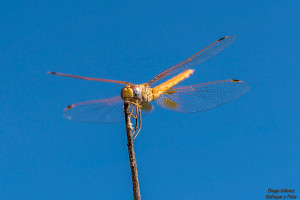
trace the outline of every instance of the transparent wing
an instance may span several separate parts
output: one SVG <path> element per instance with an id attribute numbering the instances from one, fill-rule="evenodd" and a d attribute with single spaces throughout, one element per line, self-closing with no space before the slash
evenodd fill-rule
<path id="1" fill-rule="evenodd" d="M 179 112 L 198 112 L 210 109 L 222 104 L 229 102 L 239 97 L 245 93 L 249 88 L 247 84 L 241 81 L 237 80 L 233 80 L 224 80 L 205 83 L 195 85 L 172 88 L 167 91 L 162 95 L 156 99 L 158 105 L 161 107 Z"/>
<path id="2" fill-rule="evenodd" d="M 110 98 L 90 101 L 73 104 L 65 108 L 64 115 L 67 119 L 76 121 L 96 123 L 125 123 L 125 120 L 123 106 L 123 101 L 120 96 L 116 96 Z M 153 111 L 153 106 L 147 105 L 148 107 L 142 110 L 142 116 Z"/>
<path id="3" fill-rule="evenodd" d="M 110 98 L 90 101 L 73 104 L 65 108 L 64 113 L 64 115 L 67 119 L 72 120 L 84 122 L 101 123 L 119 123 L 124 122 L 125 118 L 124 117 L 123 107 L 123 102 L 119 95 L 115 97 Z"/>
<path id="4" fill-rule="evenodd" d="M 48 74 L 60 76 L 72 78 L 74 78 L 86 80 L 93 81 L 108 82 L 121 84 L 126 85 L 135 85 L 133 84 L 128 82 L 115 80 L 106 79 L 94 78 L 80 76 L 74 75 L 66 74 L 55 72 L 48 72 Z"/>
<path id="5" fill-rule="evenodd" d="M 156 76 L 149 81 L 148 84 L 151 85 L 160 80 L 169 76 L 180 72 L 188 68 L 192 67 L 201 63 L 207 60 L 215 55 L 220 52 L 227 47 L 235 40 L 235 36 L 227 36 L 225 37 L 220 39 L 203 49 L 191 57 L 184 61 L 175 65 L 172 67 L 167 69 Z"/>

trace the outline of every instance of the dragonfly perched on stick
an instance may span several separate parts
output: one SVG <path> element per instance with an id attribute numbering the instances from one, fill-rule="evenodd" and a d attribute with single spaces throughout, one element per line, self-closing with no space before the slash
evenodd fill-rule
<path id="1" fill-rule="evenodd" d="M 155 107 L 150 103 L 155 100 L 160 107 L 171 110 L 184 113 L 189 112 L 198 112 L 210 109 L 235 99 L 244 94 L 248 89 L 247 84 L 239 80 L 230 79 L 185 86 L 175 86 L 192 75 L 195 70 L 189 69 L 209 59 L 227 47 L 235 40 L 235 36 L 226 36 L 216 41 L 189 58 L 167 69 L 156 76 L 146 83 L 140 84 L 135 84 L 123 81 L 85 77 L 53 72 L 47 72 L 50 74 L 61 76 L 76 78 L 93 81 L 108 82 L 126 85 L 121 91 L 121 95 L 109 98 L 90 101 L 73 104 L 65 108 L 64 115 L 67 119 L 86 122 L 107 123 L 118 123 L 124 121 L 124 116 L 122 104 L 128 101 L 131 105 L 131 115 L 136 121 L 133 137 L 136 137 L 141 128 L 141 116 L 151 112 Z M 154 84 L 160 82 L 164 79 L 168 78 L 173 75 L 173 77 L 162 83 L 151 88 Z"/>

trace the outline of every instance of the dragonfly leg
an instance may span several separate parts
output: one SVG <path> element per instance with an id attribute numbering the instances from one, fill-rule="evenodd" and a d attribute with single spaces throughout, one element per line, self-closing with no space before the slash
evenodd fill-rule
<path id="1" fill-rule="evenodd" d="M 139 109 L 138 107 L 138 123 L 139 125 L 138 130 L 134 129 L 136 130 L 135 133 L 136 131 L 134 138 L 133 139 L 134 141 L 140 131 L 142 126 L 141 111 L 140 107 Z M 136 122 L 137 124 L 137 121 Z M 136 127 L 137 129 L 137 126 Z"/>
<path id="2" fill-rule="evenodd" d="M 132 104 L 140 108 L 142 107 L 142 106 L 135 102 L 129 102 Z"/>
<path id="3" fill-rule="evenodd" d="M 137 119 L 137 114 L 136 111 L 134 115 L 133 113 L 134 111 L 134 107 L 136 110 L 137 107 L 133 105 L 132 108 L 132 110 L 130 112 L 130 116 L 134 118 L 135 119 Z"/>
<path id="4" fill-rule="evenodd" d="M 133 114 L 134 110 L 134 108 L 137 106 L 133 105 L 132 104 L 132 108 L 130 112 L 131 117 L 132 117 L 136 119 L 136 117 L 137 119 L 136 114 L 135 115 Z"/>
<path id="5" fill-rule="evenodd" d="M 138 107 L 140 109 L 142 106 L 135 102 L 129 102 L 132 104 L 132 108 L 130 114 L 133 118 L 137 119 L 138 113 Z M 135 107 L 136 109 L 135 115 L 133 114 L 134 110 Z"/>
<path id="6" fill-rule="evenodd" d="M 135 105 L 136 110 L 135 108 L 136 115 L 134 116 L 132 117 L 134 117 L 136 122 L 135 121 L 135 126 L 134 131 L 132 135 L 132 138 L 136 133 L 138 125 L 138 109 L 140 109 L 136 106 Z"/>
<path id="7" fill-rule="evenodd" d="M 135 126 L 132 133 L 132 138 L 135 139 L 140 131 L 141 129 L 141 107 L 143 107 L 136 102 L 130 102 L 132 107 L 130 109 L 130 113 L 129 113 L 131 117 L 135 119 Z"/>

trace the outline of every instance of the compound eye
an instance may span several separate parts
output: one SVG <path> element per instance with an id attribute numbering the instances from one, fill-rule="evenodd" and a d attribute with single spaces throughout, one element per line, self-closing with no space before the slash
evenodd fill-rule
<path id="1" fill-rule="evenodd" d="M 134 98 L 137 100 L 139 100 L 141 97 L 141 92 L 139 88 L 134 88 L 136 89 L 133 89 L 134 94 Z"/>

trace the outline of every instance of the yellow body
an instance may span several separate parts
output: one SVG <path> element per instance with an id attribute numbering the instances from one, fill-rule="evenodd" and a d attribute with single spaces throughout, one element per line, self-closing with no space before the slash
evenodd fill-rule
<path id="1" fill-rule="evenodd" d="M 152 101 L 156 99 L 160 96 L 168 91 L 168 90 L 193 74 L 194 70 L 190 69 L 187 70 L 177 75 L 163 83 L 153 88 L 150 88 L 147 83 L 142 84 L 138 85 L 133 85 L 124 87 L 121 91 L 121 96 L 124 101 L 130 101 L 134 103 L 137 103 L 141 105 Z M 136 93 L 140 93 L 140 98 L 136 98 Z"/>
<path id="2" fill-rule="evenodd" d="M 147 83 L 142 84 L 138 85 L 125 86 L 121 91 L 121 96 L 124 101 L 129 101 L 142 105 L 146 103 L 150 102 L 156 99 L 160 96 L 165 93 L 171 88 L 179 83 L 189 77 L 193 74 L 194 70 L 190 69 L 187 70 L 177 75 L 163 83 L 153 88 L 150 88 Z M 136 98 L 135 94 L 137 90 L 139 91 L 141 96 L 140 98 Z"/>
<path id="3" fill-rule="evenodd" d="M 185 79 L 189 77 L 193 74 L 194 70 L 190 69 L 189 69 L 185 71 L 172 78 L 161 84 L 157 86 L 152 89 L 153 99 L 154 100 L 164 93 L 169 89 L 176 85 Z"/>

